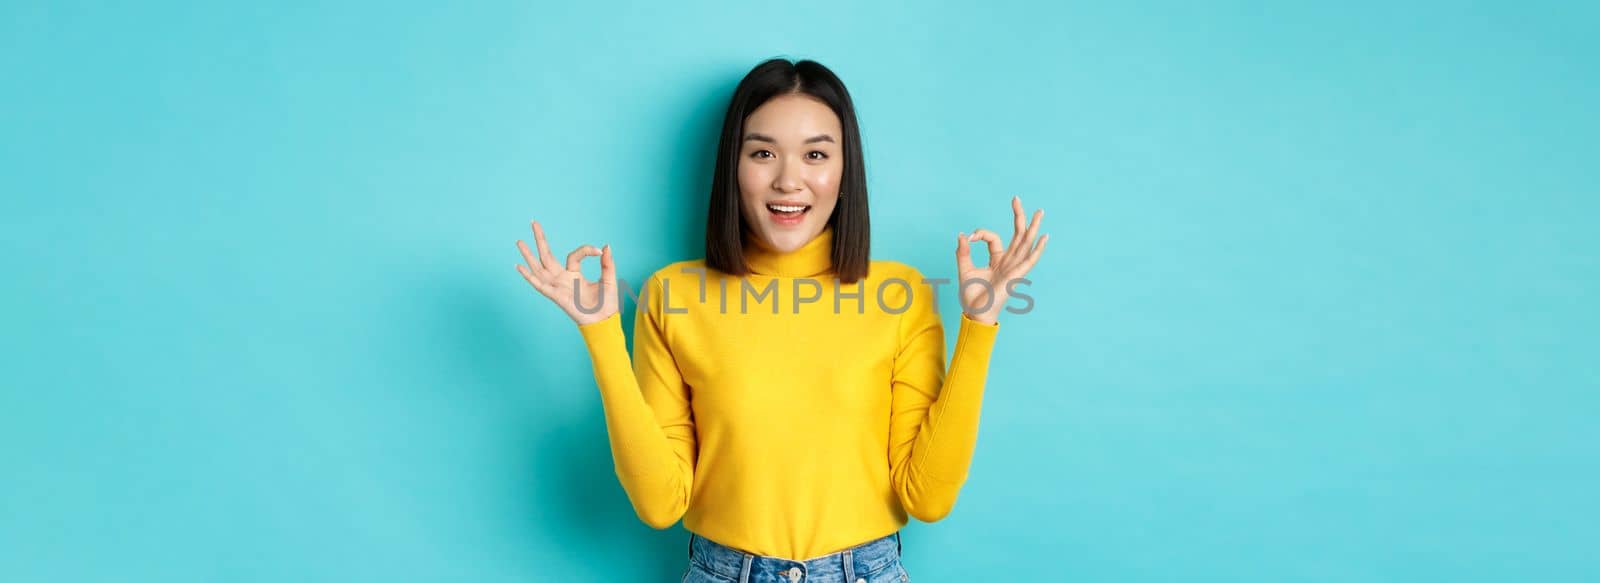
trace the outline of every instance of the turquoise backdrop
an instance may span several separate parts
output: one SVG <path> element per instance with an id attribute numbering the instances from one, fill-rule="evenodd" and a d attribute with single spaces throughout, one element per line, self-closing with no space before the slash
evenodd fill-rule
<path id="1" fill-rule="evenodd" d="M 0 581 L 675 581 L 685 562 L 685 530 L 654 531 L 636 519 L 613 473 L 593 376 L 575 327 L 513 271 L 530 218 L 544 220 L 560 253 L 582 243 L 612 243 L 624 277 L 634 281 L 672 261 L 698 256 L 715 135 L 729 92 L 747 69 L 768 56 L 819 59 L 845 79 L 860 109 L 875 216 L 874 255 L 949 276 L 956 231 L 1008 227 L 1010 195 L 1047 210 L 1050 250 L 1032 274 L 1035 311 L 1003 317 L 971 479 L 947 520 L 907 527 L 905 559 L 914 581 L 1600 581 L 1600 366 L 1600 228 L 1599 9 L 1595 3 L 947 3 L 790 3 L 92 2 L 13 0 L 0 5 L 0 311 Z"/>

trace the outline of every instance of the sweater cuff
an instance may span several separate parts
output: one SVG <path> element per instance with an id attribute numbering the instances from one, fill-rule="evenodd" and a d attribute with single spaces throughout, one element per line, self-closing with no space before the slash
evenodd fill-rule
<path id="1" fill-rule="evenodd" d="M 964 329 L 969 326 L 979 327 L 989 329 L 991 332 L 996 330 L 1001 326 L 998 321 L 992 324 L 981 322 L 971 318 L 964 310 L 960 314 L 960 327 Z"/>
<path id="2" fill-rule="evenodd" d="M 960 317 L 957 341 L 953 358 L 957 360 L 952 365 L 952 370 L 959 368 L 975 368 L 981 374 L 987 370 L 988 363 L 1000 324 L 988 324 L 971 319 L 964 311 Z"/>
<path id="3" fill-rule="evenodd" d="M 621 326 L 620 310 L 601 320 L 587 324 L 577 325 L 596 368 L 603 370 L 619 357 L 624 361 L 628 361 L 625 336 Z"/>

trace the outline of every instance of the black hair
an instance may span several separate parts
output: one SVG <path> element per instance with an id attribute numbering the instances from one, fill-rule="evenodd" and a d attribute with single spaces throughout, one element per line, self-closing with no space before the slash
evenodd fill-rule
<path id="1" fill-rule="evenodd" d="M 840 181 L 840 199 L 828 221 L 834 230 L 831 254 L 834 270 L 842 283 L 854 283 L 868 274 L 870 259 L 870 224 L 865 170 L 859 129 L 852 101 L 844 85 L 832 71 L 819 63 L 809 60 L 794 62 L 774 57 L 755 66 L 736 87 L 728 107 L 721 132 L 711 190 L 706 228 L 706 263 L 708 267 L 733 275 L 744 275 L 750 272 L 744 260 L 743 237 L 746 227 L 740 208 L 738 165 L 745 119 L 762 104 L 779 95 L 804 94 L 821 100 L 839 117 L 842 131 L 843 172 Z"/>

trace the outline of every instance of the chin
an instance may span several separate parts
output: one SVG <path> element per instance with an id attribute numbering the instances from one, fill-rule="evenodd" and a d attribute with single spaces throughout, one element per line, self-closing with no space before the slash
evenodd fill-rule
<path id="1" fill-rule="evenodd" d="M 815 229 L 811 225 L 781 226 L 766 225 L 765 241 L 775 249 L 782 251 L 791 251 L 804 245 L 814 234 Z"/>

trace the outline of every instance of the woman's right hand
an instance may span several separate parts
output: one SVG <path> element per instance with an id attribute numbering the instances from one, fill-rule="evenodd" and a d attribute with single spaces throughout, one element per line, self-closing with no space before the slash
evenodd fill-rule
<path id="1" fill-rule="evenodd" d="M 516 266 L 520 274 L 541 294 L 555 302 L 579 326 L 602 321 L 619 310 L 616 272 L 609 244 L 602 249 L 589 245 L 581 245 L 567 256 L 565 267 L 557 261 L 550 251 L 541 226 L 537 221 L 532 221 L 532 228 L 539 253 L 533 253 L 524 241 L 518 240 L 517 245 L 528 264 Z M 580 265 L 583 258 L 596 255 L 601 256 L 602 271 L 599 283 L 587 281 L 581 272 Z"/>

